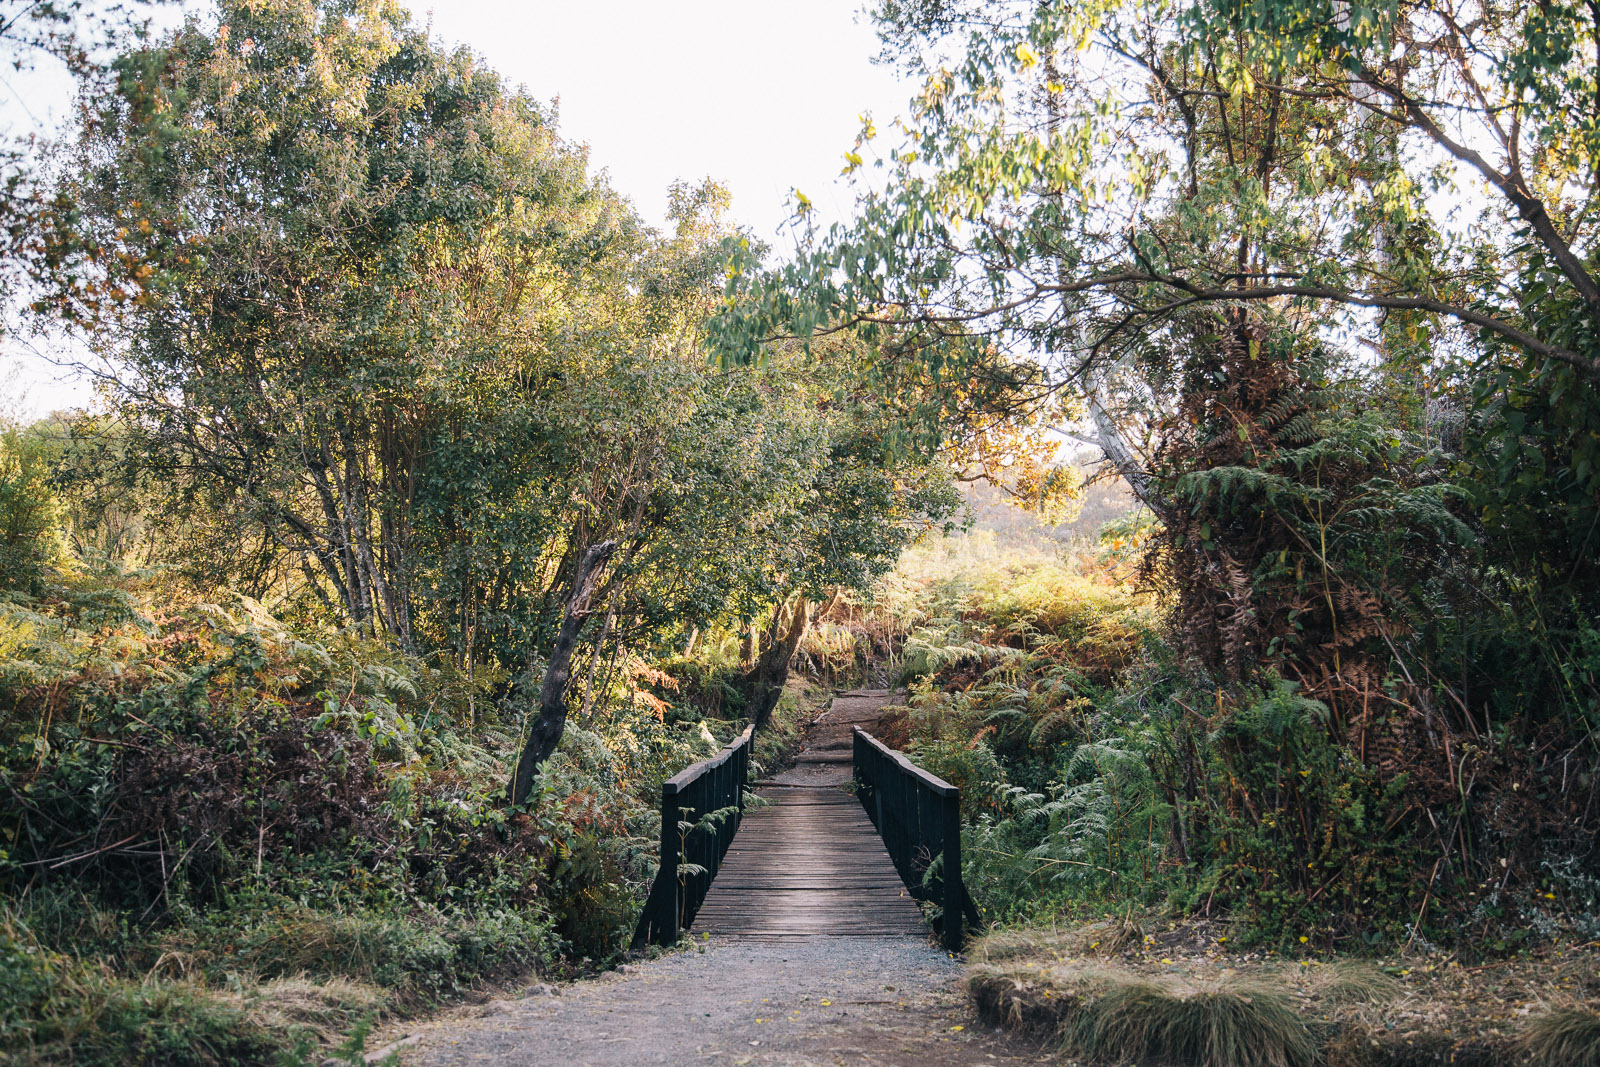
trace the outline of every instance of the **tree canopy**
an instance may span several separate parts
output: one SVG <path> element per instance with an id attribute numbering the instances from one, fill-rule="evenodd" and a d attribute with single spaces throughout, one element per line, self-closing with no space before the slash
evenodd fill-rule
<path id="1" fill-rule="evenodd" d="M 189 568 L 259 588 L 297 588 L 340 617 L 409 646 L 518 669 L 553 638 L 567 581 L 586 548 L 611 539 L 620 545 L 597 599 L 609 604 L 613 640 L 731 613 L 748 615 L 793 588 L 866 583 L 890 566 L 905 539 L 951 510 L 928 466 L 875 445 L 888 423 L 867 399 L 837 404 L 852 355 L 842 347 L 822 376 L 779 354 L 763 370 L 712 371 L 700 351 L 700 325 L 722 275 L 725 195 L 712 184 L 673 190 L 674 233 L 651 232 L 616 193 L 587 173 L 584 153 L 558 136 L 554 112 L 506 87 L 469 52 L 442 50 L 393 5 L 232 4 L 119 61 L 120 83 L 96 99 L 79 170 L 88 233 L 138 268 L 114 279 L 131 297 L 101 337 L 119 351 L 117 447 L 136 456 L 138 476 L 164 481 Z"/>

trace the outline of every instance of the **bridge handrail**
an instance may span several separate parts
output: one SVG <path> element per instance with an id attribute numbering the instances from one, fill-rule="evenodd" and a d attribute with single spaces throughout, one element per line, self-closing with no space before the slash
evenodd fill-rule
<path id="1" fill-rule="evenodd" d="M 963 943 L 965 919 L 977 926 L 979 917 L 964 884 L 961 866 L 959 788 L 915 765 L 903 753 L 891 748 L 857 725 L 852 728 L 854 778 L 858 796 L 908 890 L 917 898 L 941 906 L 939 925 L 944 946 L 955 952 Z M 938 857 L 946 858 L 931 878 L 925 875 Z"/>
<path id="2" fill-rule="evenodd" d="M 632 942 L 636 947 L 650 941 L 663 946 L 676 944 L 681 932 L 692 923 L 741 821 L 755 731 L 753 723 L 716 755 L 692 765 L 662 783 L 660 863 Z M 705 814 L 734 807 L 736 812 L 709 825 L 701 822 Z M 696 824 L 686 831 L 679 824 L 686 821 Z M 696 866 L 696 871 L 681 870 L 686 865 Z"/>

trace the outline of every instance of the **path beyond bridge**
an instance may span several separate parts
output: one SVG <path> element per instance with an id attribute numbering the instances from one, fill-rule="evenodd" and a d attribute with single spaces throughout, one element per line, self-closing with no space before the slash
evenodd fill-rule
<path id="1" fill-rule="evenodd" d="M 400 1053 L 402 1064 L 432 1067 L 632 1067 L 645 1064 L 812 1065 L 970 1067 L 1051 1062 L 1047 1054 L 1022 1051 L 979 1027 L 960 989 L 961 965 L 952 955 L 936 947 L 861 806 L 844 789 L 851 777 L 851 726 L 874 723 L 889 691 L 858 691 L 840 695 L 810 727 L 796 766 L 756 789 L 773 804 L 749 809 L 689 933 L 697 947 L 564 987 L 535 986 L 521 996 L 455 1012 L 412 1031 Z"/>

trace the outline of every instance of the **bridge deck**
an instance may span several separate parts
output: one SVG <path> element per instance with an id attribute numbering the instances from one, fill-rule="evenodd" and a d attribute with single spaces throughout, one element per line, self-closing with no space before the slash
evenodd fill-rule
<path id="1" fill-rule="evenodd" d="M 841 695 L 812 728 L 795 769 L 756 789 L 772 806 L 749 809 L 691 929 L 693 933 L 707 932 L 724 939 L 768 941 L 828 936 L 927 936 L 920 910 L 905 889 L 882 842 L 856 799 L 841 788 L 851 775 L 848 752 L 838 760 L 835 733 L 849 734 L 850 724 L 875 720 L 878 708 L 889 699 L 886 690 Z"/>

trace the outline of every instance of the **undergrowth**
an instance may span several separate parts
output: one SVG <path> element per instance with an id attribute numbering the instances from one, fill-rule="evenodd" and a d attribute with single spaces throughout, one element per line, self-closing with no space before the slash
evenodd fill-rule
<path id="1" fill-rule="evenodd" d="M 62 570 L 52 582 L 0 596 L 0 1023 L 0 1059 L 21 1064 L 268 1063 L 298 1047 L 331 1049 L 364 1018 L 417 1012 L 481 987 L 533 973 L 571 974 L 606 965 L 624 949 L 653 870 L 659 781 L 724 744 L 743 724 L 703 697 L 724 685 L 714 666 L 679 692 L 674 676 L 635 662 L 569 728 L 526 805 L 506 807 L 503 786 L 520 744 L 518 690 L 481 675 L 474 679 L 348 631 L 289 625 L 246 597 L 208 604 L 166 584 L 160 575 L 119 577 Z M 797 712 L 777 717 L 794 734 Z"/>
<path id="2" fill-rule="evenodd" d="M 894 665 L 909 692 L 906 706 L 886 711 L 877 732 L 934 773 L 962 788 L 965 881 L 986 921 L 1001 924 L 1099 915 L 1125 907 L 1234 918 L 1237 938 L 1281 947 L 1307 944 L 1365 952 L 1450 945 L 1491 954 L 1592 928 L 1600 912 L 1585 861 L 1525 833 L 1495 841 L 1496 826 L 1510 826 L 1504 810 L 1474 808 L 1465 795 L 1448 804 L 1351 744 L 1324 702 L 1267 668 L 1236 681 L 1213 676 L 1171 640 L 1169 602 L 1139 584 L 1126 556 L 1129 540 L 1151 537 L 1149 525 L 1129 520 L 1109 526 L 1095 545 L 1001 553 L 975 535 L 910 553 L 887 593 L 886 617 L 899 620 Z M 1476 819 L 1474 850 L 1503 849 L 1510 875 L 1492 884 L 1445 872 L 1429 817 L 1465 840 L 1466 820 Z M 1504 750 L 1479 749 L 1459 756 L 1484 773 L 1512 773 Z M 1508 788 L 1498 805 L 1521 804 L 1519 791 Z"/>

